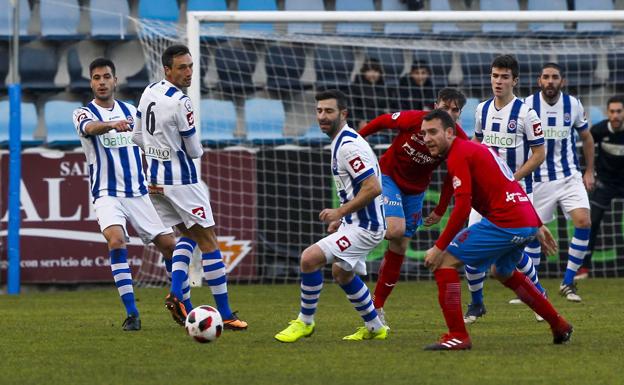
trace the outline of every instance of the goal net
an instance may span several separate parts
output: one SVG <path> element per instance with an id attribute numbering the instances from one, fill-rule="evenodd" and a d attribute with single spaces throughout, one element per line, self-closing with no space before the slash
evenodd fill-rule
<path id="1" fill-rule="evenodd" d="M 459 123 L 469 135 L 474 132 L 474 111 L 479 102 L 491 96 L 490 63 L 497 54 L 512 53 L 520 62 L 520 81 L 515 94 L 523 98 L 537 91 L 536 79 L 544 62 L 557 62 L 563 67 L 567 83 L 566 91 L 581 98 L 591 125 L 605 118 L 606 100 L 624 87 L 624 35 L 620 34 L 621 23 L 612 16 L 594 20 L 575 16 L 579 20 L 527 18 L 525 12 L 490 15 L 487 19 L 478 11 L 461 20 L 456 12 L 421 20 L 402 20 L 405 12 L 368 12 L 336 16 L 341 12 L 303 13 L 279 12 L 187 13 L 188 27 L 137 19 L 148 70 L 154 82 L 162 77 L 160 55 L 167 46 L 177 43 L 190 45 L 196 68 L 193 86 L 189 89 L 207 152 L 202 161 L 202 174 L 209 187 L 219 236 L 249 240 L 247 255 L 231 267 L 230 280 L 241 282 L 257 281 L 280 282 L 298 279 L 300 253 L 327 233 L 317 215 L 323 208 L 337 206 L 330 169 L 329 140 L 321 133 L 315 119 L 315 92 L 335 87 L 350 95 L 349 124 L 357 129 L 378 115 L 399 110 L 431 108 L 438 90 L 444 87 L 460 88 L 468 98 Z M 622 202 L 616 200 L 604 219 L 593 256 L 592 272 L 597 276 L 620 276 L 624 274 L 624 252 Z M 431 228 L 421 227 L 411 241 L 402 273 L 403 280 L 431 279 L 422 262 L 423 253 L 435 242 L 447 220 L 450 209 L 440 224 Z M 559 239 L 560 253 L 543 261 L 541 276 L 560 276 L 564 271 L 572 228 L 561 214 L 550 226 Z M 423 215 L 427 215 L 437 203 L 444 169 L 438 170 L 426 195 Z M 386 130 L 368 139 L 380 156 L 394 137 Z M 385 242 L 369 255 L 369 277 L 375 278 L 386 246 Z M 147 251 L 146 258 L 157 258 L 157 253 Z"/>

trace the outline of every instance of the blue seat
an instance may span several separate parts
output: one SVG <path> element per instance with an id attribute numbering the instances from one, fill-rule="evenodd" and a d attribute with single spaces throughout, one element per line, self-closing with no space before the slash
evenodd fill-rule
<path id="1" fill-rule="evenodd" d="M 336 11 L 375 11 L 373 0 L 336 0 L 335 7 L 336 5 Z M 336 28 L 336 34 L 372 34 L 372 25 L 369 23 L 337 23 Z"/>
<path id="2" fill-rule="evenodd" d="M 21 82 L 23 89 L 34 92 L 57 92 L 62 90 L 62 87 L 57 86 L 54 81 L 58 68 L 58 57 L 55 49 L 46 47 L 40 48 L 36 48 L 25 46 L 20 49 L 19 66 L 19 70 Z"/>
<path id="3" fill-rule="evenodd" d="M 44 141 L 35 139 L 34 136 L 37 126 L 37 115 L 35 106 L 33 103 L 21 102 L 21 141 L 23 147 L 27 147 L 40 145 Z M 7 147 L 9 143 L 10 106 L 9 100 L 0 101 L 0 147 Z"/>
<path id="4" fill-rule="evenodd" d="M 432 33 L 454 33 L 461 31 L 455 23 L 443 23 L 437 22 L 432 24 Z M 431 11 L 453 11 L 448 0 L 434 0 L 436 1 L 431 1 L 431 6 L 430 4 Z"/>
<path id="5" fill-rule="evenodd" d="M 140 0 L 138 7 L 138 18 L 153 19 L 164 22 L 177 23 L 179 18 L 179 12 L 177 0 Z"/>
<path id="6" fill-rule="evenodd" d="M 575 0 L 575 9 L 580 11 L 585 10 L 614 10 L 614 5 L 613 0 Z M 577 32 L 611 32 L 613 29 L 611 22 L 577 22 Z"/>
<path id="7" fill-rule="evenodd" d="M 267 90 L 280 93 L 284 92 L 303 91 L 303 85 L 300 79 L 303 74 L 305 66 L 305 49 L 301 46 L 279 44 L 269 47 L 266 54 L 265 65 L 267 76 Z"/>
<path id="8" fill-rule="evenodd" d="M 597 64 L 597 59 L 596 55 L 592 53 L 586 54 L 572 54 L 558 55 L 558 63 L 563 69 L 569 87 L 580 87 L 593 85 L 594 81 L 594 74 Z"/>
<path id="9" fill-rule="evenodd" d="M 13 13 L 12 11 L 11 0 L 0 0 L 0 39 L 11 39 L 13 35 Z M 31 12 L 28 1 L 20 0 L 19 3 L 20 7 L 19 11 L 20 15 L 19 28 L 19 32 L 20 38 L 31 38 L 32 36 L 28 35 L 28 27 L 31 16 Z"/>
<path id="10" fill-rule="evenodd" d="M 461 63 L 463 75 L 463 85 L 464 87 L 476 92 L 483 92 L 490 89 L 491 81 L 491 64 L 493 60 L 498 54 L 483 52 L 469 52 L 461 54 Z"/>
<path id="11" fill-rule="evenodd" d="M 567 11 L 567 0 L 550 0 L 546 1 L 542 0 L 529 0 L 527 8 L 531 11 Z M 558 22 L 554 22 L 552 23 L 529 23 L 528 30 L 535 32 L 561 32 L 565 31 L 565 27 L 564 23 Z"/>
<path id="12" fill-rule="evenodd" d="M 81 66 L 78 50 L 75 48 L 70 48 L 67 53 L 67 57 L 68 71 L 70 80 L 69 89 L 71 92 L 80 93 L 87 93 L 91 92 L 90 80 L 82 76 L 82 64 Z"/>
<path id="13" fill-rule="evenodd" d="M 593 105 L 591 105 L 588 112 L 591 123 L 592 126 L 597 124 L 607 118 L 604 111 L 604 107 L 597 106 Z"/>
<path id="14" fill-rule="evenodd" d="M 41 37 L 48 40 L 79 40 L 84 39 L 85 35 L 78 33 L 78 27 L 80 23 L 80 8 L 78 0 L 40 0 L 41 27 Z"/>
<path id="15" fill-rule="evenodd" d="M 189 0 L 187 4 L 187 11 L 227 11 L 228 9 L 227 5 L 225 0 Z M 218 35 L 222 35 L 224 31 L 225 23 L 200 23 L 201 37 Z"/>
<path id="16" fill-rule="evenodd" d="M 344 47 L 318 46 L 315 51 L 315 55 L 316 87 L 318 90 L 330 88 L 338 88 L 350 85 L 350 79 L 354 66 L 354 52 L 348 47 Z"/>
<path id="17" fill-rule="evenodd" d="M 324 11 L 324 0 L 285 0 L 285 11 Z M 319 34 L 323 32 L 322 23 L 288 23 L 287 29 L 287 33 L 292 34 L 300 33 Z"/>
<path id="18" fill-rule="evenodd" d="M 303 136 L 297 137 L 296 141 L 298 145 L 307 146 L 317 146 L 329 144 L 331 141 L 327 135 L 322 132 L 318 124 L 319 123 L 315 123 L 307 129 Z"/>
<path id="19" fill-rule="evenodd" d="M 126 39 L 131 37 L 128 33 L 128 26 L 129 6 L 127 0 L 91 0 L 90 5 L 91 35 L 91 39 L 108 40 L 117 40 Z"/>
<path id="20" fill-rule="evenodd" d="M 505 11 L 514 12 L 519 11 L 519 5 L 517 1 L 513 0 L 502 1 L 498 0 L 480 0 L 480 9 L 483 11 Z M 486 33 L 498 33 L 502 32 L 504 33 L 517 32 L 517 23 L 505 22 L 503 23 L 489 22 L 482 24 L 482 31 Z"/>
<path id="21" fill-rule="evenodd" d="M 384 74 L 384 78 L 385 84 L 392 86 L 396 86 L 399 80 L 398 79 L 404 68 L 404 55 L 402 50 L 398 49 L 373 47 L 368 47 L 365 51 L 366 57 L 369 59 L 377 59 L 382 66 Z"/>
<path id="22" fill-rule="evenodd" d="M 276 0 L 238 0 L 238 11 L 278 11 Z M 264 32 L 268 33 L 273 32 L 274 28 L 272 23 L 242 23 L 239 28 L 242 31 L 255 31 Z"/>
<path id="23" fill-rule="evenodd" d="M 384 27 L 384 34 L 405 34 L 407 35 L 420 33 L 420 29 L 417 23 L 386 23 Z M 407 5 L 404 1 L 398 0 L 382 0 L 382 11 L 408 11 Z"/>
<path id="24" fill-rule="evenodd" d="M 253 98 L 245 101 L 245 115 L 246 139 L 257 145 L 270 144 L 282 144 L 288 142 L 283 133 L 285 122 L 285 111 L 281 100 L 257 98 Z"/>
<path id="25" fill-rule="evenodd" d="M 46 138 L 46 142 L 49 147 L 59 147 L 80 146 L 79 137 L 73 125 L 71 118 L 75 109 L 82 107 L 80 102 L 76 102 L 57 100 L 45 102 L 44 109 L 44 117 L 47 133 Z"/>
<path id="26" fill-rule="evenodd" d="M 480 102 L 478 98 L 467 98 L 466 103 L 462 110 L 459 123 L 461 127 L 470 139 L 474 135 L 475 127 L 475 112 L 477 107 Z"/>
<path id="27" fill-rule="evenodd" d="M 230 145 L 240 142 L 234 135 L 237 124 L 236 110 L 233 102 L 224 100 L 210 99 L 202 99 L 200 103 L 201 109 L 201 140 L 204 145 L 220 147 L 226 145 Z"/>
<path id="28" fill-rule="evenodd" d="M 231 45 L 226 43 L 218 46 L 215 52 L 215 62 L 219 81 L 218 85 L 220 89 L 225 95 L 232 96 L 244 96 L 255 91 L 256 87 L 254 86 L 252 78 L 257 62 L 257 55 L 253 48 L 248 48 L 241 45 Z"/>
<path id="29" fill-rule="evenodd" d="M 413 59 L 415 62 L 422 61 L 429 63 L 432 77 L 432 82 L 435 88 L 439 89 L 449 85 L 448 76 L 452 66 L 453 60 L 452 52 L 442 51 L 433 51 L 419 50 L 414 52 Z"/>
<path id="30" fill-rule="evenodd" d="M 131 93 L 136 92 L 140 92 L 144 90 L 150 82 L 148 68 L 147 70 L 147 65 L 144 65 L 138 72 L 132 75 L 127 77 L 125 83 L 120 86 L 123 90 Z"/>

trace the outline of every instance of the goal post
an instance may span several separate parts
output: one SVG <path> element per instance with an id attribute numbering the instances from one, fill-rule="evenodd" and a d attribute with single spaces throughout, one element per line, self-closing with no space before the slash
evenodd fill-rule
<path id="1" fill-rule="evenodd" d="M 137 19 L 141 41 L 152 82 L 162 77 L 160 55 L 167 45 L 186 42 L 194 59 L 195 71 L 189 93 L 195 109 L 196 126 L 208 150 L 202 161 L 203 178 L 208 183 L 217 220 L 217 232 L 224 242 L 248 242 L 234 245 L 228 253 L 243 263 L 229 267 L 232 281 L 292 282 L 298 278 L 299 253 L 324 235 L 325 227 L 318 219 L 319 210 L 337 204 L 329 170 L 329 141 L 320 132 L 315 118 L 314 93 L 328 87 L 343 89 L 350 99 L 349 122 L 355 128 L 377 115 L 398 110 L 430 108 L 439 89 L 448 86 L 461 89 L 469 98 L 459 122 L 468 133 L 473 131 L 475 105 L 491 95 L 489 67 L 494 56 L 505 52 L 517 56 L 520 66 L 520 83 L 515 95 L 523 98 L 535 92 L 538 73 L 543 64 L 552 60 L 561 64 L 569 85 L 566 91 L 581 98 L 590 121 L 595 123 L 605 118 L 606 100 L 624 88 L 624 11 L 520 12 L 325 12 L 251 12 L 188 12 L 186 26 Z M 622 201 L 615 201 L 611 215 L 605 216 L 594 256 L 595 276 L 624 276 L 624 251 Z M 439 226 L 419 229 L 411 241 L 402 272 L 402 279 L 430 279 L 430 273 L 422 264 L 423 253 L 434 242 L 448 219 L 448 213 Z M 557 277 L 563 274 L 571 231 L 562 213 L 550 226 L 560 241 L 560 255 L 548 259 L 540 274 Z M 438 200 L 444 169 L 437 170 L 426 194 L 423 216 L 428 214 Z M 393 135 L 387 132 L 368 139 L 379 156 L 387 148 Z M 369 274 L 374 278 L 387 243 L 383 243 L 369 255 Z M 380 73 L 384 81 L 374 86 L 358 84 L 371 69 Z M 610 30 L 581 32 L 580 23 L 609 23 Z M 425 68 L 429 79 L 414 90 L 414 72 Z M 155 274 L 145 271 L 151 281 L 163 282 L 160 264 L 152 263 Z M 252 229 L 248 235 L 231 235 L 245 227 Z M 490 22 L 494 32 L 485 32 Z"/>

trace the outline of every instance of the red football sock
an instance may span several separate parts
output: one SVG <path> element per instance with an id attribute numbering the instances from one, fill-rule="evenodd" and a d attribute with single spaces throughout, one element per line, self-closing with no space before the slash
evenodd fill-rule
<path id="1" fill-rule="evenodd" d="M 373 297 L 374 307 L 376 308 L 380 308 L 384 306 L 386 300 L 391 293 L 395 285 L 399 281 L 401 267 L 404 259 L 404 255 L 396 253 L 388 249 L 385 253 L 380 267 L 379 276 L 376 285 Z"/>
<path id="2" fill-rule="evenodd" d="M 512 276 L 503 284 L 515 292 L 520 300 L 527 304 L 531 309 L 542 317 L 553 327 L 557 326 L 559 319 L 559 315 L 547 298 L 538 290 L 528 277 L 514 269 Z"/>
<path id="3" fill-rule="evenodd" d="M 457 272 L 454 268 L 439 268 L 433 273 L 438 286 L 438 299 L 450 334 L 455 337 L 464 338 L 468 336 L 463 318 L 461 303 L 461 286 L 459 276 Z"/>

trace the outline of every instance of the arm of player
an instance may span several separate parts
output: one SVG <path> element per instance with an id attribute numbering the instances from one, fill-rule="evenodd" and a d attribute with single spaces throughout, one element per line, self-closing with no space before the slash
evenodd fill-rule
<path id="1" fill-rule="evenodd" d="M 428 227 L 438 223 L 447 210 L 448 206 L 453 195 L 452 177 L 447 173 L 444 180 L 441 193 L 438 204 L 434 210 L 424 219 L 424 225 Z"/>
<path id="2" fill-rule="evenodd" d="M 557 241 L 554 238 L 552 234 L 546 226 L 542 225 L 538 230 L 537 234 L 537 238 L 540 243 L 542 251 L 546 256 L 555 255 L 558 249 Z"/>
<path id="3" fill-rule="evenodd" d="M 546 151 L 544 145 L 545 141 L 540 119 L 535 110 L 530 109 L 523 121 L 524 138 L 528 143 L 531 149 L 531 154 L 527 160 L 514 174 L 515 180 L 519 181 L 529 175 L 543 163 Z"/>
<path id="4" fill-rule="evenodd" d="M 367 206 L 373 199 L 381 194 L 382 190 L 380 183 L 373 172 L 361 182 L 361 188 L 353 199 L 338 208 L 332 209 L 323 209 L 319 215 L 320 220 L 326 223 L 330 223 L 340 219 L 349 214 L 357 211 Z"/>
<path id="5" fill-rule="evenodd" d="M 84 130 L 87 135 L 101 135 L 106 133 L 112 130 L 119 132 L 123 132 L 132 131 L 131 124 L 128 120 L 123 119 L 121 120 L 111 121 L 107 122 L 97 121 L 93 121 L 88 123 L 84 125 Z"/>
<path id="6" fill-rule="evenodd" d="M 531 154 L 527 160 L 514 174 L 514 179 L 519 181 L 529 175 L 542 164 L 545 158 L 545 148 L 543 144 L 542 145 L 532 146 L 531 149 Z"/>
<path id="7" fill-rule="evenodd" d="M 178 110 L 176 114 L 177 127 L 184 144 L 187 155 L 193 159 L 200 158 L 203 154 L 203 149 L 199 138 L 196 132 L 194 114 L 192 104 L 190 98 L 184 97 L 178 102 Z"/>
<path id="8" fill-rule="evenodd" d="M 586 169 L 583 175 L 583 180 L 587 191 L 592 191 L 595 187 L 594 164 L 595 149 L 595 145 L 593 137 L 588 129 L 579 132 L 579 136 L 582 141 L 582 146 L 586 167 Z"/>
<path id="9" fill-rule="evenodd" d="M 132 139 L 135 144 L 139 146 L 142 150 L 144 150 L 144 146 L 142 128 L 142 122 L 141 115 L 140 111 L 137 110 L 136 117 L 135 127 L 134 127 Z"/>
<path id="10" fill-rule="evenodd" d="M 413 126 L 418 125 L 422 122 L 422 118 L 426 112 L 414 110 L 412 111 L 401 111 L 390 114 L 383 114 L 374 119 L 370 122 L 358 132 L 361 136 L 365 137 L 384 129 L 391 129 L 406 130 Z"/>
<path id="11" fill-rule="evenodd" d="M 434 245 L 441 250 L 445 250 L 452 240 L 463 227 L 470 214 L 471 206 L 471 195 L 462 193 L 464 194 L 455 195 L 455 205 L 452 211 L 448 222 L 444 230 Z"/>

